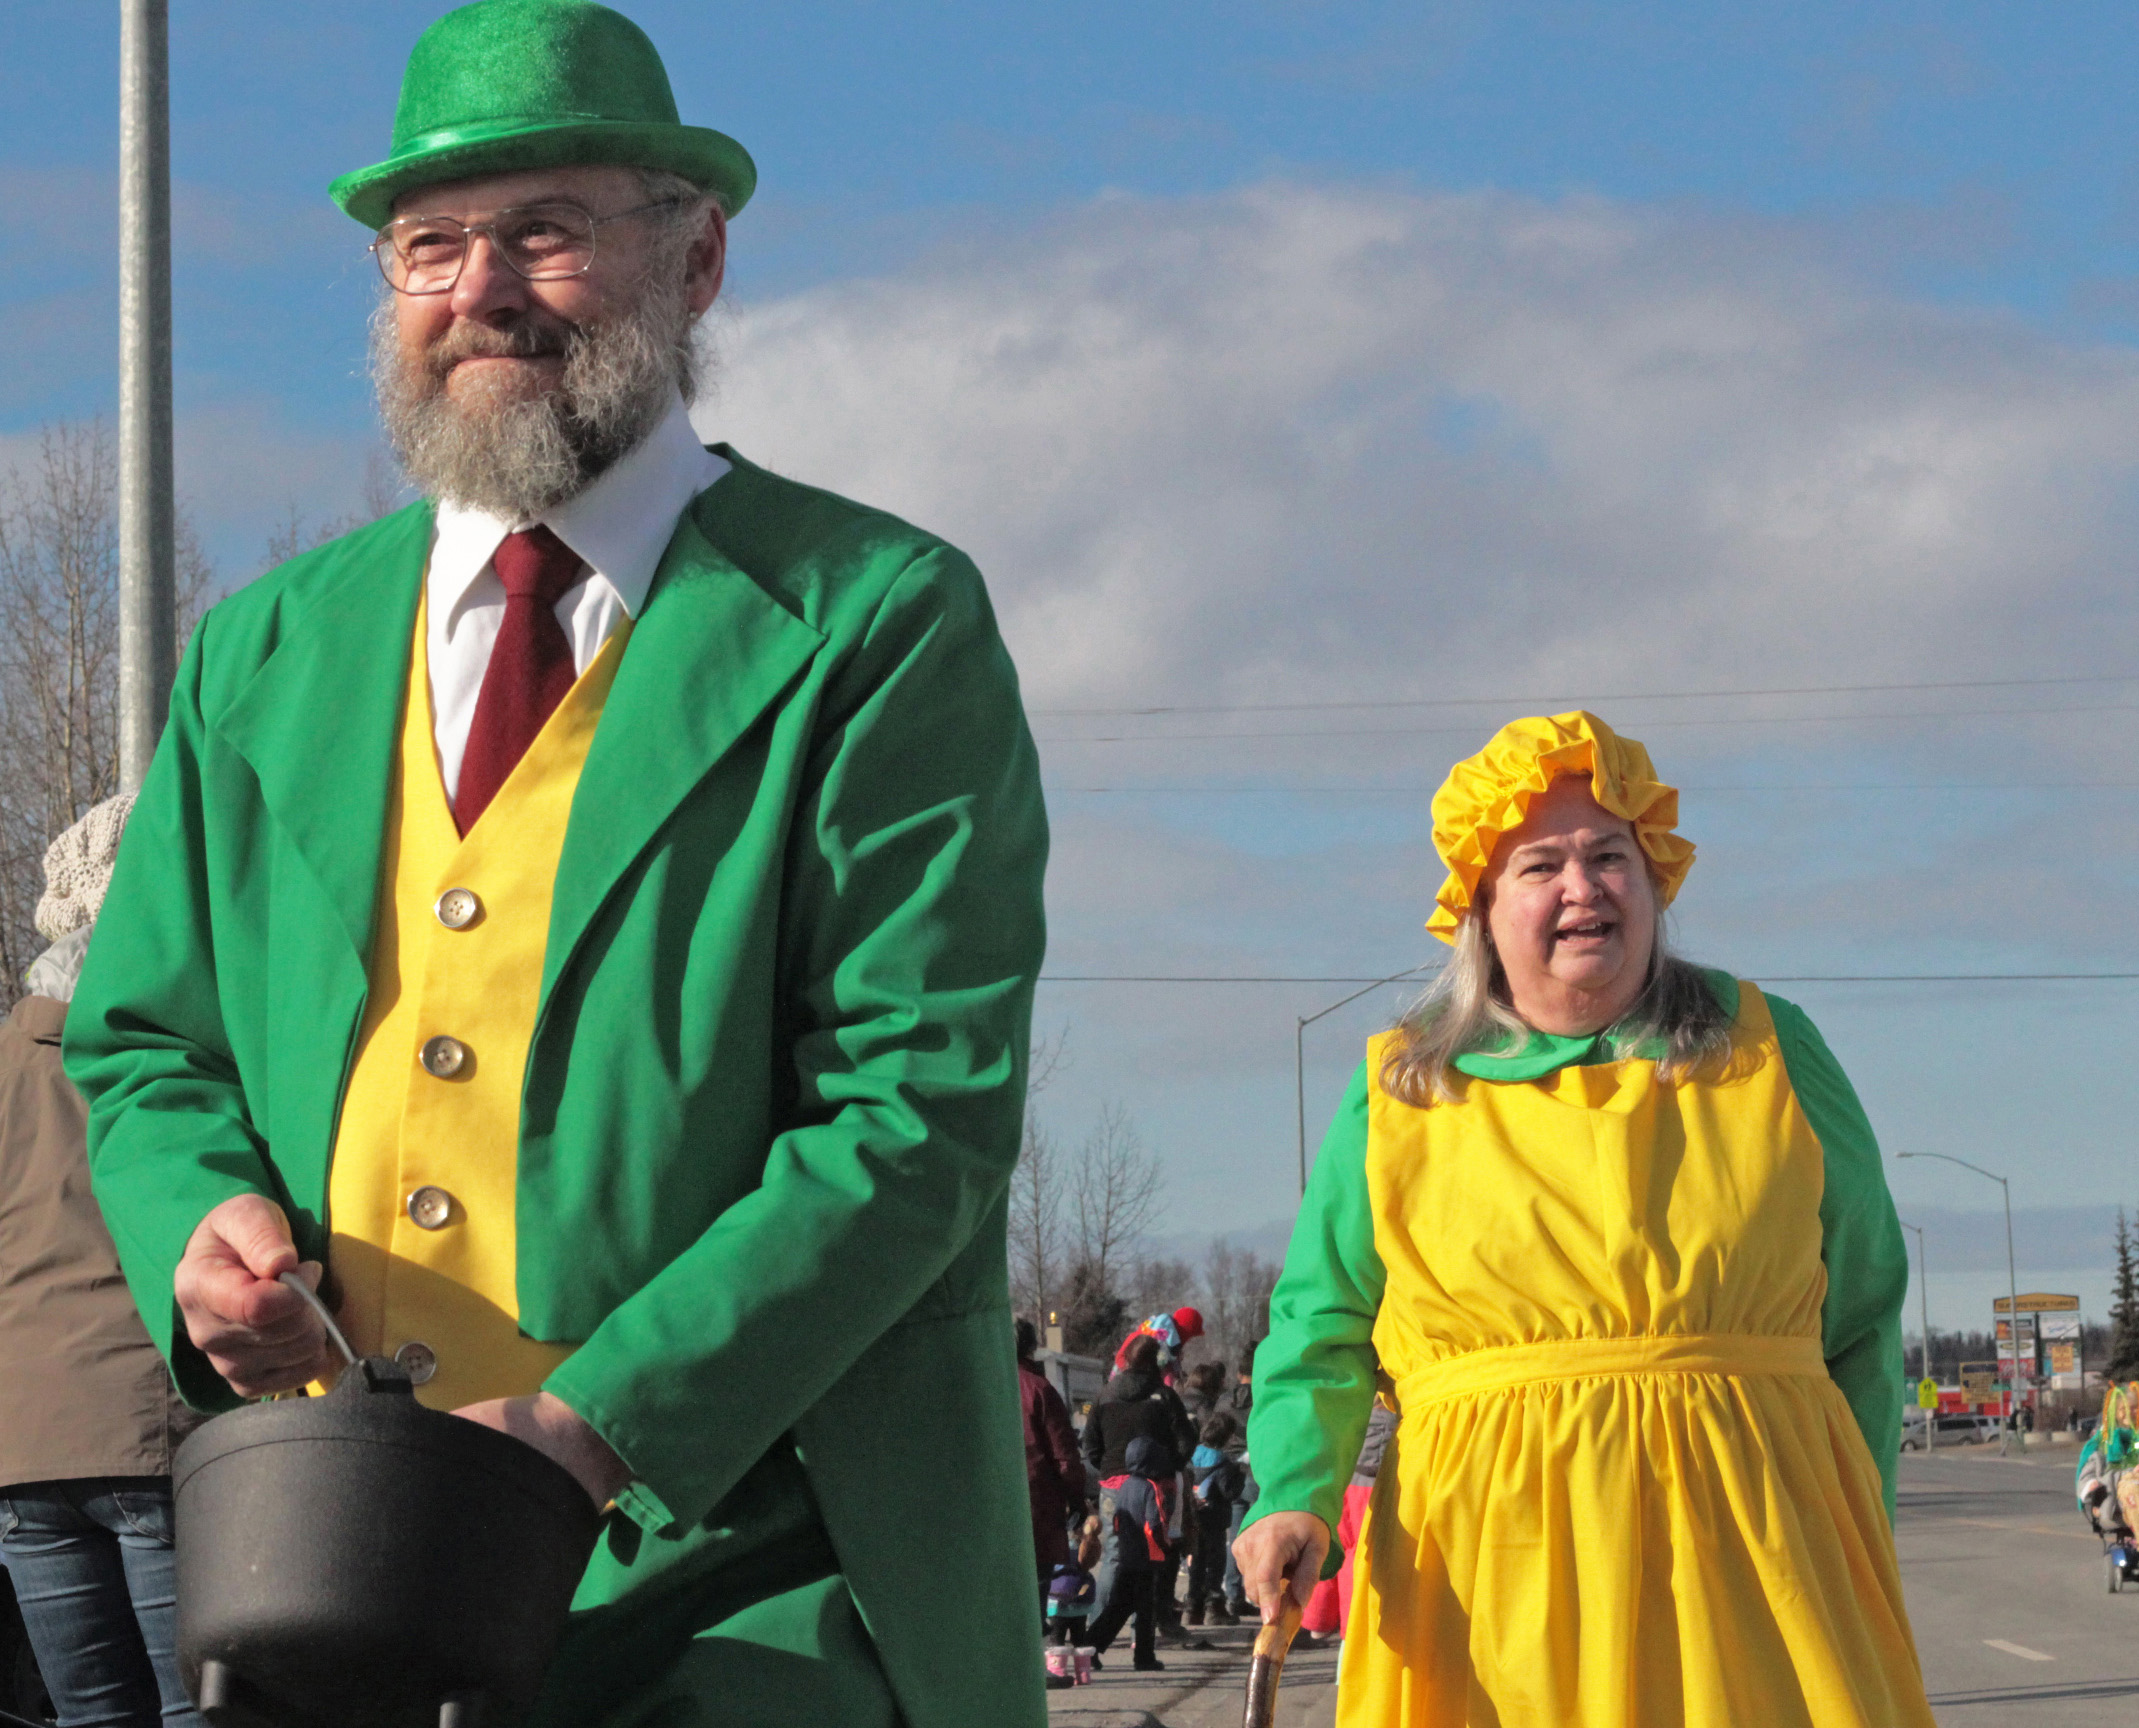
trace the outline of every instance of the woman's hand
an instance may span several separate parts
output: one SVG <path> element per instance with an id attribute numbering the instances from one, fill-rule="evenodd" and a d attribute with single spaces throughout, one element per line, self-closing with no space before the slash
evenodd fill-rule
<path id="1" fill-rule="evenodd" d="M 1265 1624 L 1276 1618 L 1287 1584 L 1303 1610 L 1318 1581 L 1331 1539 L 1330 1529 L 1316 1514 L 1298 1512 L 1274 1512 L 1248 1527 L 1232 1546 L 1247 1597 L 1259 1607 Z"/>

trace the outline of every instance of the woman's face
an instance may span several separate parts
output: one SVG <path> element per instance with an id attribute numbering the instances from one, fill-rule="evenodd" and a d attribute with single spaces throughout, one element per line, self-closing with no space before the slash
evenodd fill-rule
<path id="1" fill-rule="evenodd" d="M 1513 1009 L 1530 1025 L 1542 1031 L 1575 1037 L 1599 1031 L 1621 1018 L 1643 989 L 1655 943 L 1658 903 L 1646 862 L 1629 822 L 1604 810 L 1592 797 L 1587 777 L 1562 776 L 1531 803 L 1525 823 L 1502 836 L 1481 885 L 1485 891 L 1487 926 L 1505 976 Z"/>

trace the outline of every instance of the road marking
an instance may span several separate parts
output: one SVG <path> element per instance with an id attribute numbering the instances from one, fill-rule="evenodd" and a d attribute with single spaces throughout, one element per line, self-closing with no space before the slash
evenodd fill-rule
<path id="1" fill-rule="evenodd" d="M 2002 1651 L 2014 1656 L 2033 1661 L 2048 1661 L 2055 1660 L 2054 1656 L 2015 1643 L 2000 1639 L 1987 1639 L 1982 1641 L 1988 1646 Z"/>

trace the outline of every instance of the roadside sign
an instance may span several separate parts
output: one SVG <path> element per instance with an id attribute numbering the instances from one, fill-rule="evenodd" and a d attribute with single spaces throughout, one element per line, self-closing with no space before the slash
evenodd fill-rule
<path id="1" fill-rule="evenodd" d="M 1939 1406 L 1939 1389 L 1935 1380 L 1927 1377 L 1919 1382 L 1917 1388 L 1917 1406 L 1926 1411 L 1935 1411 Z"/>
<path id="2" fill-rule="evenodd" d="M 1996 1377 L 1989 1373 L 1969 1373 L 1962 1376 L 1965 1395 L 1970 1403 L 1986 1403 L 1996 1398 L 1998 1391 Z"/>
<path id="3" fill-rule="evenodd" d="M 2016 1304 L 2023 1314 L 2031 1312 L 2078 1312 L 2081 1307 L 2080 1297 L 2072 1294 L 2032 1292 L 2019 1294 Z M 1994 1314 L 2008 1314 L 2014 1305 L 2014 1298 L 2003 1296 L 1994 1298 Z"/>

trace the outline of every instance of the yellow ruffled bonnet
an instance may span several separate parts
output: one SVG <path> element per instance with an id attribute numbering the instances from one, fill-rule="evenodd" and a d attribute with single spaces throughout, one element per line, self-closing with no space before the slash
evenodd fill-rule
<path id="1" fill-rule="evenodd" d="M 1555 716 L 1521 718 L 1502 728 L 1481 752 L 1457 764 L 1432 800 L 1433 844 L 1450 873 L 1425 928 L 1443 941 L 1452 943 L 1502 834 L 1524 822 L 1530 802 L 1561 775 L 1588 775 L 1597 804 L 1630 822 L 1659 882 L 1662 904 L 1670 905 L 1693 862 L 1695 845 L 1673 831 L 1678 820 L 1677 789 L 1658 781 L 1644 745 L 1618 736 L 1605 722 L 1585 710 Z"/>

